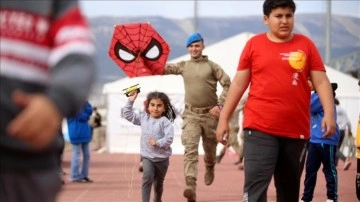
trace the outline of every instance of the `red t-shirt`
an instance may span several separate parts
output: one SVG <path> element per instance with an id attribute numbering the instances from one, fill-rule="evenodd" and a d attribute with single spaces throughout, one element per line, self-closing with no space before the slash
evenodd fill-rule
<path id="1" fill-rule="evenodd" d="M 310 70 L 325 71 L 325 67 L 317 49 L 311 40 L 302 35 L 294 34 L 293 38 L 288 42 L 278 43 L 270 41 L 267 37 L 265 33 L 253 37 L 248 41 L 241 55 L 238 67 L 238 71 L 250 68 L 251 72 L 251 80 L 248 100 L 245 105 L 243 127 L 257 130 L 277 136 L 304 139 L 308 139 L 310 132 L 310 89 L 307 82 Z"/>

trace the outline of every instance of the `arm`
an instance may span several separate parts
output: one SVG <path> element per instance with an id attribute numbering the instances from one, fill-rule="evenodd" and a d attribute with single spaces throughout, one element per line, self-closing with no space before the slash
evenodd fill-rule
<path id="1" fill-rule="evenodd" d="M 78 115 L 78 119 L 81 121 L 88 121 L 90 117 L 92 114 L 92 106 L 87 102 L 83 108 Z"/>
<path id="2" fill-rule="evenodd" d="M 141 119 L 140 115 L 135 113 L 133 110 L 133 104 L 137 96 L 137 91 L 133 91 L 133 92 L 130 96 L 126 104 L 123 108 L 122 113 L 123 113 L 122 116 L 123 117 L 127 120 L 135 125 L 140 125 L 141 123 Z"/>
<path id="3" fill-rule="evenodd" d="M 172 124 L 169 120 L 163 122 L 163 131 L 165 135 L 164 137 L 156 141 L 155 144 L 149 143 L 153 146 L 158 148 L 165 149 L 169 148 L 173 141 L 174 135 L 174 128 Z"/>
<path id="4" fill-rule="evenodd" d="M 319 96 L 322 105 L 324 110 L 324 117 L 322 121 L 322 131 L 325 132 L 323 136 L 324 138 L 328 137 L 332 135 L 336 132 L 335 113 L 334 99 L 331 85 L 325 72 L 321 71 L 311 71 L 310 74 L 311 80 L 314 87 Z"/>
<path id="5" fill-rule="evenodd" d="M 185 61 L 180 61 L 182 62 L 174 63 L 170 63 L 166 64 L 163 74 L 164 75 L 173 74 L 177 75 L 182 74 L 183 68 L 184 67 L 186 63 Z"/>
<path id="6" fill-rule="evenodd" d="M 215 64 L 214 68 L 215 72 L 214 73 L 215 77 L 219 82 L 221 85 L 223 89 L 218 101 L 219 104 L 224 104 L 226 96 L 227 96 L 231 82 L 230 78 L 225 72 L 219 65 Z"/>
<path id="7" fill-rule="evenodd" d="M 50 74 L 49 83 L 44 93 L 38 93 L 32 94 L 21 91 L 15 91 L 12 95 L 12 99 L 14 103 L 23 108 L 22 112 L 10 123 L 7 129 L 8 133 L 30 144 L 36 148 L 42 148 L 49 144 L 58 134 L 59 129 L 61 126 L 61 121 L 64 116 L 74 116 L 84 103 L 90 91 L 95 76 L 94 47 L 90 31 L 86 23 L 85 19 L 81 14 L 77 1 L 65 1 L 60 3 L 56 13 L 54 13 L 53 21 L 49 22 L 50 36 L 51 43 L 53 44 L 48 61 Z M 71 31 L 81 32 L 81 35 L 77 34 L 69 35 Z"/>
<path id="8" fill-rule="evenodd" d="M 213 67 L 213 73 L 215 78 L 221 85 L 223 89 L 221 94 L 219 97 L 218 102 L 218 106 L 213 107 L 213 108 L 208 112 L 214 116 L 219 116 L 220 112 L 225 101 L 225 98 L 227 94 L 231 83 L 230 78 L 224 71 L 220 66 L 214 63 L 212 67 Z"/>
<path id="9" fill-rule="evenodd" d="M 248 67 L 248 69 L 237 71 L 237 72 L 230 86 L 225 102 L 224 106 L 220 114 L 219 120 L 217 128 L 216 135 L 218 142 L 219 142 L 225 145 L 228 137 L 228 135 L 225 136 L 225 140 L 224 141 L 224 136 L 226 133 L 227 135 L 229 130 L 228 123 L 233 112 L 239 101 L 244 93 L 250 82 L 250 70 Z"/>

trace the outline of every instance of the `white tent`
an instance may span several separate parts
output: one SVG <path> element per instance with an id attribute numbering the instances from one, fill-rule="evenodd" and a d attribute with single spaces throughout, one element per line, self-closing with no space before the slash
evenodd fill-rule
<path id="1" fill-rule="evenodd" d="M 107 112 L 107 122 L 106 139 L 109 152 L 139 153 L 140 127 L 131 124 L 121 117 L 121 108 L 125 103 L 127 98 L 122 92 L 123 89 L 139 83 L 141 92 L 133 107 L 140 112 L 144 109 L 142 105 L 147 93 L 155 90 L 164 92 L 169 95 L 174 106 L 181 112 L 183 109 L 183 102 L 184 88 L 183 81 L 181 76 L 168 75 L 166 76 L 158 76 L 130 78 L 124 78 L 114 82 L 106 84 L 103 89 L 106 98 Z M 248 39 L 255 35 L 251 33 L 242 33 L 214 44 L 205 48 L 203 53 L 209 56 L 209 59 L 219 64 L 232 79 L 235 74 L 240 55 Z M 352 130 L 354 134 L 357 119 L 360 108 L 360 97 L 357 85 L 357 80 L 347 75 L 326 66 L 328 76 L 331 82 L 338 82 L 337 96 L 340 101 L 341 105 L 347 111 L 352 122 Z M 179 115 L 175 122 L 175 137 L 173 145 L 173 153 L 182 154 L 183 150 L 180 138 L 182 121 Z M 189 59 L 189 55 L 185 55 L 168 62 L 171 63 Z M 219 84 L 218 93 L 222 90 Z M 200 152 L 203 152 L 200 147 Z"/>

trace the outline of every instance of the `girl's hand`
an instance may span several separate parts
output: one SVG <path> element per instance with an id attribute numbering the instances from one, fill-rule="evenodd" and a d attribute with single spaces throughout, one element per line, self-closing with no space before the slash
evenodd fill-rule
<path id="1" fill-rule="evenodd" d="M 157 143 L 156 145 L 156 140 L 154 138 L 150 138 L 149 141 L 150 145 L 154 147 L 156 147 Z"/>
<path id="2" fill-rule="evenodd" d="M 138 94 L 136 90 L 130 93 L 129 94 L 129 100 L 133 102 L 134 102 L 137 97 Z"/>

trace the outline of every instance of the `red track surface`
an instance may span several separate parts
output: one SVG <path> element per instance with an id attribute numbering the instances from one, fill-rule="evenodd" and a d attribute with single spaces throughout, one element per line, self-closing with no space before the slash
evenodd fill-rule
<path id="1" fill-rule="evenodd" d="M 71 150 L 67 150 L 64 155 L 64 162 L 63 167 L 67 175 L 63 176 L 66 182 L 58 198 L 58 202 L 137 202 L 141 201 L 141 179 L 142 175 L 138 170 L 139 154 L 110 154 L 106 153 L 100 154 L 93 152 L 91 154 L 91 161 L 89 177 L 95 181 L 92 183 L 73 183 L 68 181 L 71 155 Z M 214 183 L 210 186 L 205 186 L 203 178 L 205 170 L 202 155 L 199 160 L 199 172 L 197 192 L 197 202 L 234 202 L 242 201 L 243 175 L 243 171 L 238 170 L 234 163 L 238 158 L 229 151 L 220 164 L 217 164 L 215 168 L 215 178 Z M 187 202 L 182 194 L 184 185 L 183 168 L 183 157 L 180 155 L 173 155 L 170 160 L 170 166 L 165 181 L 163 198 L 163 202 Z M 343 162 L 340 162 L 338 168 L 339 184 L 339 201 L 344 202 L 356 202 L 355 189 L 356 161 L 352 159 L 352 165 L 348 171 L 342 171 Z M 321 170 L 319 170 L 317 184 L 313 202 L 326 202 L 326 190 L 324 176 Z M 268 202 L 276 202 L 275 186 L 272 182 L 268 191 Z M 300 192 L 302 194 L 303 186 L 302 184 Z M 304 174 L 302 180 L 304 179 Z"/>

